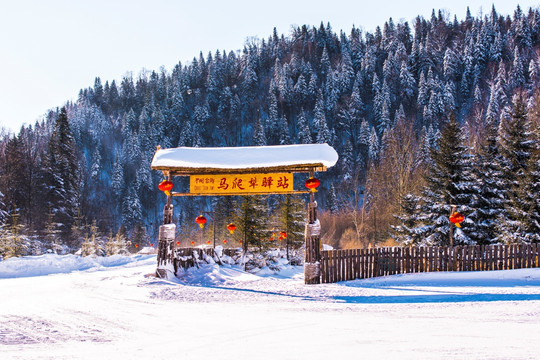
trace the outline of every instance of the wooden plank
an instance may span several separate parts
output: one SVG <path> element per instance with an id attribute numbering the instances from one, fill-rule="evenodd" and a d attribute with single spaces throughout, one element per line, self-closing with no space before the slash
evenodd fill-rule
<path id="1" fill-rule="evenodd" d="M 531 244 L 532 246 L 532 267 L 538 267 L 538 250 L 540 247 L 538 244 Z"/>
<path id="2" fill-rule="evenodd" d="M 532 245 L 534 244 L 528 244 L 526 245 L 527 263 L 527 268 L 532 268 Z"/>
<path id="3" fill-rule="evenodd" d="M 397 273 L 399 274 L 403 273 L 403 248 L 401 247 L 397 247 L 397 257 L 398 255 L 397 262 Z"/>
<path id="4" fill-rule="evenodd" d="M 347 249 L 347 280 L 351 280 L 354 279 L 353 275 L 352 274 L 352 253 L 351 249 Z"/>
<path id="5" fill-rule="evenodd" d="M 346 271 L 345 273 L 346 261 L 346 251 L 344 250 L 340 250 L 340 281 L 345 281 L 346 279 L 346 275 L 345 277 Z"/>
<path id="6" fill-rule="evenodd" d="M 359 279 L 360 277 L 360 263 L 359 259 L 360 255 L 360 249 L 355 249 L 354 252 L 354 267 L 355 271 L 354 275 L 355 279 Z"/>
<path id="7" fill-rule="evenodd" d="M 441 271 L 448 271 L 448 251 L 449 247 L 441 247 Z"/>
<path id="8" fill-rule="evenodd" d="M 480 270 L 480 259 L 481 255 L 480 253 L 480 249 L 478 245 L 475 245 L 473 249 L 474 255 L 474 270 L 476 271 Z"/>
<path id="9" fill-rule="evenodd" d="M 502 246 L 499 245 L 495 245 L 494 248 L 494 270 L 501 270 L 502 268 Z"/>
<path id="10" fill-rule="evenodd" d="M 356 279 L 356 257 L 355 258 L 356 250 L 354 249 L 350 249 L 350 262 L 351 268 L 350 272 L 351 276 L 351 279 Z"/>
<path id="11" fill-rule="evenodd" d="M 331 276 L 332 277 L 331 282 L 333 283 L 337 282 L 337 277 L 336 275 L 338 263 L 337 262 L 337 250 L 333 250 L 332 253 L 332 257 Z"/>
<path id="12" fill-rule="evenodd" d="M 516 269 L 517 262 L 516 261 L 516 245 L 514 244 L 513 243 L 510 247 L 510 260 L 511 264 L 510 269 Z"/>
<path id="13" fill-rule="evenodd" d="M 391 264 L 390 275 L 395 275 L 397 271 L 396 261 L 397 259 L 397 248 L 394 247 L 390 249 L 391 255 Z"/>
<path id="14" fill-rule="evenodd" d="M 373 258 L 373 248 L 368 248 L 368 271 L 367 269 L 368 274 L 368 278 L 370 278 L 374 277 L 374 273 Z"/>
<path id="15" fill-rule="evenodd" d="M 454 251 L 453 251 L 454 249 L 450 247 L 448 247 L 448 270 L 446 271 L 454 271 Z"/>
<path id="16" fill-rule="evenodd" d="M 360 278 L 363 279 L 367 278 L 367 258 L 366 249 L 362 248 L 363 249 L 360 249 L 360 269 L 361 275 L 360 273 Z"/>
<path id="17" fill-rule="evenodd" d="M 509 246 L 505 246 L 502 250 L 503 250 L 503 255 L 502 253 L 503 258 L 502 263 L 502 269 L 500 270 L 505 270 L 509 269 Z"/>
<path id="18" fill-rule="evenodd" d="M 485 248 L 486 258 L 486 266 L 485 270 L 489 271 L 492 270 L 492 250 L 490 245 L 485 245 L 484 248 Z"/>
<path id="19" fill-rule="evenodd" d="M 334 282 L 339 282 L 340 280 L 340 265 L 341 267 L 340 255 L 341 255 L 339 250 L 336 250 L 334 256 L 335 254 L 335 258 L 334 277 L 335 278 Z"/>
<path id="20" fill-rule="evenodd" d="M 462 247 L 460 246 L 456 246 L 454 249 L 454 271 L 461 271 L 461 255 Z"/>
<path id="21" fill-rule="evenodd" d="M 343 250 L 342 251 L 342 281 L 344 281 L 348 280 L 347 271 L 347 264 L 348 258 L 347 250 L 345 249 Z"/>
<path id="22" fill-rule="evenodd" d="M 324 283 L 328 283 L 326 276 L 327 274 L 327 251 L 321 251 L 321 282 Z"/>

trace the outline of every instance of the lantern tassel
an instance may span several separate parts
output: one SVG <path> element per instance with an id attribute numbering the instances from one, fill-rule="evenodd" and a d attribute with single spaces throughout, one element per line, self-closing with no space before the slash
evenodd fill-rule
<path id="1" fill-rule="evenodd" d="M 456 227 L 461 228 L 461 227 L 460 223 L 455 223 Z"/>

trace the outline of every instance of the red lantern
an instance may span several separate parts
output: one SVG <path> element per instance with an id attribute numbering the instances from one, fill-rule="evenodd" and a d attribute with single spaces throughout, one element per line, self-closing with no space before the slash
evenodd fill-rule
<path id="1" fill-rule="evenodd" d="M 236 229 L 236 225 L 232 223 L 231 223 L 227 225 L 227 228 L 230 232 L 230 234 L 233 234 Z"/>
<path id="2" fill-rule="evenodd" d="M 281 236 L 277 239 L 280 241 L 284 240 L 283 239 L 283 237 Z"/>
<path id="3" fill-rule="evenodd" d="M 464 221 L 464 215 L 462 214 L 457 212 L 453 212 L 450 216 L 449 218 L 450 222 L 454 223 L 457 227 L 461 227 L 460 223 Z"/>
<path id="4" fill-rule="evenodd" d="M 195 241 L 191 241 L 191 246 L 194 246 L 195 245 Z"/>
<path id="5" fill-rule="evenodd" d="M 150 244 L 150 247 L 153 247 L 153 244 Z"/>
<path id="6" fill-rule="evenodd" d="M 227 244 L 227 240 L 226 239 L 222 241 L 224 242 L 222 243 Z"/>
<path id="7" fill-rule="evenodd" d="M 203 215 L 199 215 L 196 219 L 196 223 L 198 223 L 201 229 L 205 226 L 204 225 L 207 221 L 207 220 Z"/>
<path id="8" fill-rule="evenodd" d="M 135 244 L 135 247 L 138 248 L 140 246 L 137 244 Z"/>
<path id="9" fill-rule="evenodd" d="M 180 246 L 180 242 L 178 240 L 176 243 L 177 246 Z"/>
<path id="10" fill-rule="evenodd" d="M 274 237 L 270 237 L 269 240 L 270 241 L 274 241 Z"/>
<path id="11" fill-rule="evenodd" d="M 158 186 L 159 190 L 163 191 L 167 196 L 170 196 L 170 189 L 171 191 L 173 187 L 173 183 L 171 181 L 167 180 L 163 180 Z"/>
<path id="12" fill-rule="evenodd" d="M 211 241 L 209 240 L 208 239 L 206 243 L 209 245 L 211 244 Z"/>
<path id="13" fill-rule="evenodd" d="M 307 180 L 306 179 L 305 185 L 311 192 L 315 192 L 317 191 L 316 188 L 320 185 L 320 181 L 318 179 L 311 177 Z"/>
<path id="14" fill-rule="evenodd" d="M 287 238 L 287 233 L 284 231 L 283 230 L 280 234 L 284 239 Z"/>

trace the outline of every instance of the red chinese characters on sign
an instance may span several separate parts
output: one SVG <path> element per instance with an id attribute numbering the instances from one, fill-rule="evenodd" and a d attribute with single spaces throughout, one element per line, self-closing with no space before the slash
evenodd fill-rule
<path id="1" fill-rule="evenodd" d="M 293 174 L 289 173 L 273 173 L 271 174 L 257 174 L 215 175 L 194 175 L 190 176 L 190 192 L 197 194 L 238 194 L 261 193 L 280 193 L 293 191 Z"/>
<path id="2" fill-rule="evenodd" d="M 277 182 L 277 187 L 279 188 L 288 189 L 289 185 L 289 182 L 287 178 L 280 177 Z"/>

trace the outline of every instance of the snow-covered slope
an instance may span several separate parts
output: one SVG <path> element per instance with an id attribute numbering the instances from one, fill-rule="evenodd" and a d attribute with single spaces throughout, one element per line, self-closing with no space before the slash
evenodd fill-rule
<path id="1" fill-rule="evenodd" d="M 483 272 L 411 274 L 322 285 L 303 285 L 303 268 L 285 266 L 278 275 L 270 271 L 248 274 L 235 267 L 206 266 L 181 272 L 175 281 L 160 280 L 152 276 L 156 263 L 155 255 L 95 259 L 47 255 L 39 258 L 10 259 L 0 263 L 0 359 L 172 359 L 325 359 L 329 358 L 430 359 L 536 359 L 538 351 L 537 343 L 540 333 L 540 269 Z"/>

